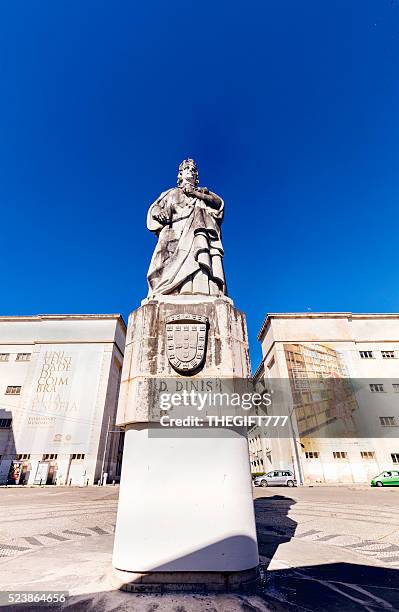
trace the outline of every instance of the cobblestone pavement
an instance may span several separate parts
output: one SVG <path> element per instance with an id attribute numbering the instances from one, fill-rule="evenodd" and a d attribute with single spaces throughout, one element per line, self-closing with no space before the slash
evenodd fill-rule
<path id="1" fill-rule="evenodd" d="M 298 501 L 293 503 L 286 499 L 278 499 L 274 495 L 256 499 L 255 503 L 258 531 L 259 535 L 263 538 L 267 538 L 268 534 L 315 542 L 349 550 L 354 550 L 368 558 L 373 558 L 390 567 L 399 567 L 399 507 L 386 508 L 376 505 L 360 506 L 356 504 L 331 502 L 325 503 Z M 395 499 L 399 503 L 399 494 Z"/>
<path id="2" fill-rule="evenodd" d="M 118 488 L 109 489 L 97 488 L 85 489 L 43 488 L 41 489 L 27 489 L 20 491 L 0 489 L 0 499 L 6 503 L 0 521 L 0 557 L 8 557 L 51 546 L 61 542 L 74 541 L 82 541 L 87 538 L 92 538 L 114 534 Z M 19 494 L 20 498 L 16 499 Z"/>
<path id="3" fill-rule="evenodd" d="M 399 610 L 399 489 L 374 490 L 352 487 L 323 487 L 290 489 L 280 488 L 254 489 L 259 548 L 262 567 L 262 589 L 258 595 L 228 596 L 182 595 L 133 595 L 111 591 L 104 577 L 110 564 L 118 493 L 118 487 L 63 488 L 0 489 L 0 590 L 18 589 L 65 588 L 71 592 L 73 604 L 69 609 L 134 610 L 149 612 L 165 610 L 184 612 L 232 610 Z"/>

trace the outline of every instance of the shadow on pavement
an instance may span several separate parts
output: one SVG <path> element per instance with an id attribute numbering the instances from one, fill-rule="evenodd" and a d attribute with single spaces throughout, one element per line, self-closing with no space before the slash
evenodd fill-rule
<path id="1" fill-rule="evenodd" d="M 290 541 L 294 534 L 298 523 L 288 516 L 289 511 L 296 501 L 289 497 L 281 495 L 274 495 L 265 497 L 257 498 L 254 503 L 257 531 L 259 555 L 270 560 L 272 559 L 279 545 Z"/>
<path id="2" fill-rule="evenodd" d="M 346 611 L 399 610 L 399 570 L 380 567 L 359 565 L 350 563 L 332 563 L 313 566 L 306 566 L 284 570 L 271 571 L 266 573 L 264 592 L 265 596 L 274 599 L 280 603 L 285 605 L 287 610 L 306 610 L 317 611 L 321 610 L 342 612 Z"/>

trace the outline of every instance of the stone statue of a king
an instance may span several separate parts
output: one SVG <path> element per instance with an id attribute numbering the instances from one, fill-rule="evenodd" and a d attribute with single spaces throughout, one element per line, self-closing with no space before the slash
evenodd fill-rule
<path id="1" fill-rule="evenodd" d="M 209 415 L 221 415 L 225 405 L 230 418 L 242 410 L 232 404 L 216 404 L 216 397 L 237 396 L 241 381 L 250 381 L 251 372 L 245 316 L 227 295 L 223 264 L 221 233 L 224 203 L 218 195 L 199 185 L 197 166 L 191 158 L 180 163 L 177 186 L 162 193 L 148 211 L 147 227 L 159 237 L 148 272 L 149 295 L 129 316 L 120 387 L 116 424 L 125 430 L 123 461 L 113 553 L 114 579 L 118 587 L 139 592 L 232 591 L 255 587 L 259 564 L 246 427 L 241 424 L 213 426 L 206 421 Z M 198 414 L 195 401 L 187 406 L 184 395 L 188 390 L 208 398 Z M 165 409 L 163 400 L 169 396 L 173 405 Z"/>
<path id="2" fill-rule="evenodd" d="M 147 218 L 147 227 L 159 237 L 151 262 L 148 273 L 149 297 L 161 294 L 194 294 L 218 296 L 227 294 L 223 265 L 223 249 L 221 241 L 221 226 L 224 209 L 224 202 L 219 196 L 204 187 L 199 187 L 198 169 L 193 159 L 187 159 L 180 163 L 176 188 L 172 188 L 162 193 L 150 207 Z"/>

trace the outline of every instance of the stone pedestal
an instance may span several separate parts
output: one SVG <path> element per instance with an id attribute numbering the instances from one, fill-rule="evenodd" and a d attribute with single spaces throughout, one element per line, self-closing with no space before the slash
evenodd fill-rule
<path id="1" fill-rule="evenodd" d="M 130 315 L 129 320 L 118 410 L 117 424 L 125 426 L 126 430 L 113 559 L 114 579 L 120 587 L 130 590 L 200 590 L 213 591 L 236 590 L 252 587 L 257 576 L 258 556 L 246 431 L 239 428 L 185 428 L 169 431 L 159 427 L 159 380 L 186 382 L 187 378 L 173 346 L 173 335 L 169 321 L 198 321 L 200 325 L 198 347 L 204 341 L 204 352 L 200 347 L 192 361 L 196 369 L 189 379 L 200 382 L 212 379 L 249 378 L 250 372 L 245 316 L 228 299 L 197 296 L 165 296 L 160 300 L 148 301 Z"/>

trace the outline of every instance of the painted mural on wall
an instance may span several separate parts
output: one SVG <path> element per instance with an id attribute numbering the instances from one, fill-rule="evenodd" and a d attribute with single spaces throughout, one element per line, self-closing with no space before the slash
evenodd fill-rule
<path id="1" fill-rule="evenodd" d="M 349 371 L 349 366 L 343 353 L 338 352 L 326 344 L 296 344 L 284 344 L 284 350 L 291 386 L 292 399 L 299 431 L 299 435 L 320 435 L 355 434 L 357 430 L 353 414 L 358 410 L 358 404 Z"/>

